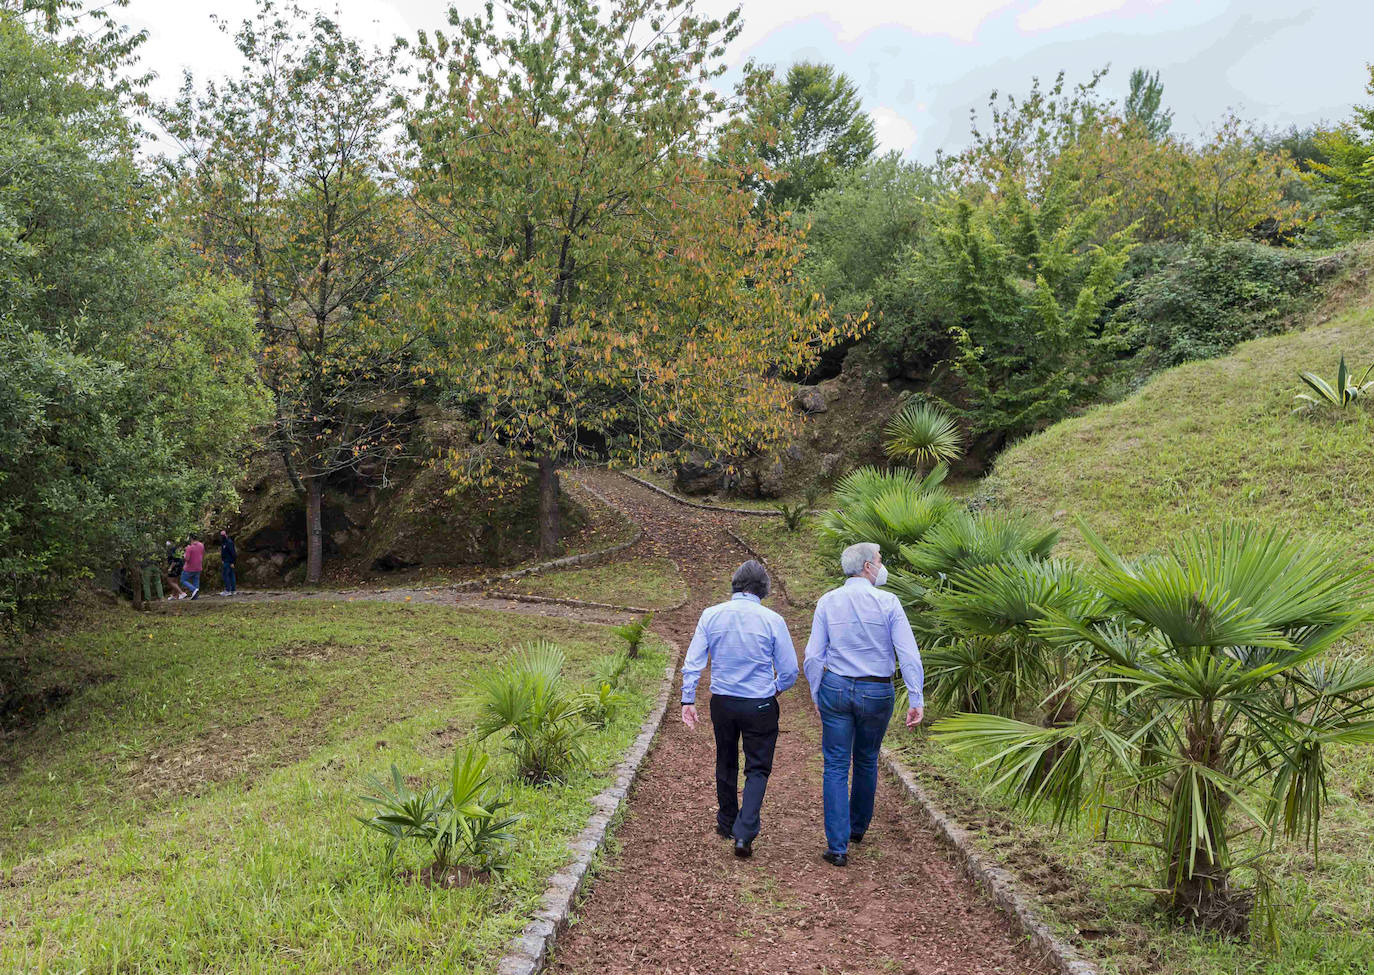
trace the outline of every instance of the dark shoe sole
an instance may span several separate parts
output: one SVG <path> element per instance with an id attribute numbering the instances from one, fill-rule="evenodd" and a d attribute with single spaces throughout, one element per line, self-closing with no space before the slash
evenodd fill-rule
<path id="1" fill-rule="evenodd" d="M 822 859 L 834 866 L 841 867 L 847 867 L 847 854 L 833 854 L 828 851 L 822 854 Z"/>
<path id="2" fill-rule="evenodd" d="M 866 834 L 858 834 L 853 836 L 852 834 L 848 841 L 852 844 L 858 844 L 863 842 L 864 836 Z"/>
<path id="3" fill-rule="evenodd" d="M 752 843 L 741 843 L 736 841 L 734 848 L 734 856 L 744 859 L 752 856 Z"/>

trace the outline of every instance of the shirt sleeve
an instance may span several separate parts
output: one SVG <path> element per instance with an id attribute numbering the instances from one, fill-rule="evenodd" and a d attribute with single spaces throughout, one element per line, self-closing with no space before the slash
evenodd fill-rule
<path id="1" fill-rule="evenodd" d="M 781 694 L 792 687 L 796 682 L 799 671 L 797 654 L 785 622 L 780 616 L 772 621 L 773 639 L 773 657 L 776 674 L 776 693 Z"/>
<path id="2" fill-rule="evenodd" d="M 704 668 L 709 656 L 708 643 L 704 625 L 705 613 L 697 624 L 695 632 L 684 659 L 681 704 L 686 705 L 694 703 L 701 672 Z"/>
<path id="3" fill-rule="evenodd" d="M 924 681 L 923 665 L 917 644 L 908 619 L 900 603 L 894 599 L 889 616 L 890 633 L 893 645 L 900 667 L 903 680 L 907 688 L 911 707 L 924 707 L 923 685 Z"/>
<path id="4" fill-rule="evenodd" d="M 825 669 L 828 650 L 828 630 L 825 616 L 824 601 L 817 603 L 810 636 L 805 652 L 803 667 L 813 701 L 818 703 L 818 696 L 821 679 Z"/>

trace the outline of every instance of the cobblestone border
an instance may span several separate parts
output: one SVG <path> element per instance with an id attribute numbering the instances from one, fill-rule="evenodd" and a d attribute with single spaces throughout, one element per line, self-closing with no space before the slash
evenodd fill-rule
<path id="1" fill-rule="evenodd" d="M 617 611 L 641 616 L 652 613 L 671 612 L 681 608 L 690 601 L 690 596 L 671 606 L 651 608 L 614 604 L 564 597 L 558 597 L 521 593 L 492 589 L 484 592 L 485 597 L 504 599 L 520 602 L 562 605 L 574 607 Z"/>
<path id="2" fill-rule="evenodd" d="M 915 776 L 888 747 L 883 747 L 881 754 L 888 769 L 901 783 L 916 802 L 939 837 L 955 850 L 965 874 L 988 893 L 996 904 L 1013 920 L 1014 925 L 1061 975 L 1101 975 L 1096 967 L 1080 957 L 1076 949 L 1054 933 L 1045 922 L 1031 900 L 1019 887 L 1013 876 L 990 857 L 976 849 L 968 832 L 936 805 L 919 783 Z"/>
<path id="3" fill-rule="evenodd" d="M 666 713 L 682 650 L 676 642 L 660 636 L 671 647 L 670 658 L 655 705 L 643 723 L 639 734 L 616 769 L 614 781 L 593 799 L 594 811 L 578 838 L 569 845 L 574 853 L 573 861 L 551 877 L 539 907 L 520 935 L 512 939 L 497 968 L 498 975 L 538 975 L 544 968 L 559 932 L 569 920 L 576 895 L 586 881 L 591 864 L 606 843 L 612 820 L 623 803 L 656 736 Z"/>
<path id="4" fill-rule="evenodd" d="M 616 472 L 621 476 L 635 483 L 648 488 L 661 495 L 681 505 L 701 510 L 760 517 L 782 517 L 781 511 L 729 507 L 702 503 L 688 500 L 648 480 L 621 470 Z"/>

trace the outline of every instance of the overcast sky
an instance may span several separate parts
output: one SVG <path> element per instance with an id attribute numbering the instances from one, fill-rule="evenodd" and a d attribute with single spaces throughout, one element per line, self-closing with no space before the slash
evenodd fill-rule
<path id="1" fill-rule="evenodd" d="M 750 58 L 784 67 L 797 60 L 820 60 L 835 64 L 857 82 L 866 108 L 874 118 L 882 146 L 928 161 L 937 149 L 956 149 L 967 142 L 969 108 L 983 105 L 990 90 L 1023 92 L 1034 74 L 1049 79 L 1062 68 L 1072 80 L 1086 79 L 1094 68 L 1111 65 L 1106 89 L 1121 94 L 1134 65 L 1159 69 L 1177 129 L 1192 134 L 1203 132 L 1229 109 L 1263 125 L 1277 127 L 1346 118 L 1353 104 L 1366 102 L 1367 61 L 1374 60 L 1374 3 L 1369 0 L 916 0 L 744 0 L 744 30 L 727 55 L 734 71 Z M 236 65 L 232 44 L 210 21 L 211 11 L 236 22 L 252 13 L 253 0 L 132 0 L 122 16 L 150 34 L 143 63 L 159 75 L 154 94 L 170 96 L 187 67 L 199 77 L 226 73 Z M 302 6 L 336 10 L 350 32 L 379 44 L 442 24 L 449 0 L 302 0 Z M 699 9 L 720 15 L 736 4 L 730 0 L 698 0 Z M 460 11 L 480 10 L 480 0 L 457 0 Z"/>

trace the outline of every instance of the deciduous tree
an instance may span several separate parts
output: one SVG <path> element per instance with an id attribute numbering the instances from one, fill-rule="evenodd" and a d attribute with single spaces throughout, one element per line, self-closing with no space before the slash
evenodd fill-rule
<path id="1" fill-rule="evenodd" d="M 394 300 L 394 285 L 416 251 L 415 214 L 395 180 L 396 60 L 391 54 L 365 49 L 328 18 L 263 0 L 255 18 L 241 25 L 233 37 L 243 61 L 238 75 L 196 93 L 189 76 L 179 101 L 164 111 L 165 122 L 187 149 L 179 163 L 191 228 L 209 257 L 250 285 L 257 323 L 265 342 L 261 366 L 276 406 L 270 443 L 280 453 L 292 485 L 306 497 L 307 582 L 318 582 L 322 571 L 322 490 L 327 477 L 346 469 L 384 480 L 406 441 L 397 398 L 425 379 L 415 371 L 419 331 L 406 326 Z"/>
<path id="2" fill-rule="evenodd" d="M 720 21 L 700 16 L 685 0 L 618 0 L 602 12 L 586 0 L 513 0 L 472 17 L 449 10 L 450 31 L 419 37 L 425 100 L 410 129 L 418 149 L 413 178 L 436 233 L 447 302 L 442 321 L 454 345 L 446 378 L 470 414 L 481 449 L 452 465 L 463 481 L 494 488 L 510 477 L 512 461 L 532 460 L 540 470 L 541 544 L 546 551 L 558 546 L 558 466 L 588 456 L 624 463 L 649 462 L 694 445 L 719 456 L 737 455 L 778 439 L 791 425 L 790 392 L 777 374 L 804 370 L 839 330 L 795 271 L 803 250 L 800 237 L 772 215 L 757 219 L 745 178 L 757 170 L 742 147 L 743 125 L 712 129 L 712 118 L 735 111 L 707 83 L 721 72 L 723 47 L 737 31 L 737 12 Z"/>

